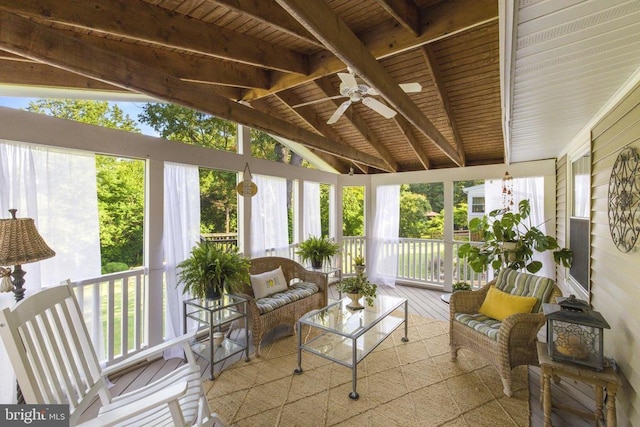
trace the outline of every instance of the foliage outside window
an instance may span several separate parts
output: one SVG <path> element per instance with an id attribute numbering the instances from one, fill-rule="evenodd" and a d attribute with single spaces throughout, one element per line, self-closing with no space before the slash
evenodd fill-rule
<path id="1" fill-rule="evenodd" d="M 96 177 L 100 231 L 101 261 L 103 273 L 115 272 L 142 265 L 143 260 L 144 174 L 144 161 L 100 155 L 96 155 Z M 131 132 L 140 132 L 135 120 L 126 114 L 117 106 L 104 101 L 95 101 L 60 99 L 41 99 L 29 103 L 27 111 L 99 126 Z"/>
<path id="2" fill-rule="evenodd" d="M 364 204 L 364 186 L 347 186 L 343 188 L 343 210 L 342 214 L 343 220 L 343 236 L 364 236 L 364 223 L 365 219 Z"/>

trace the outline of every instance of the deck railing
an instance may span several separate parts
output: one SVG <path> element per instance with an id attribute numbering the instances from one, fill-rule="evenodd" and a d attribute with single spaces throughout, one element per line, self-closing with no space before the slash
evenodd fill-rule
<path id="1" fill-rule="evenodd" d="M 147 347 L 148 343 L 148 291 L 145 278 L 147 272 L 147 268 L 137 268 L 121 272 L 109 274 L 99 277 L 72 282 L 75 288 L 77 297 L 84 315 L 86 323 L 101 361 L 110 364 L 123 359 Z"/>
<path id="2" fill-rule="evenodd" d="M 436 239 L 399 238 L 397 242 L 384 242 L 382 251 L 385 256 L 397 256 L 398 270 L 397 279 L 402 282 L 406 282 L 414 284 L 441 287 L 445 287 L 445 241 Z M 458 241 L 453 241 L 452 276 L 453 282 L 464 281 L 470 284 L 473 288 L 477 288 L 486 283 L 486 275 L 474 273 L 466 263 L 460 261 L 457 256 L 458 247 L 466 242 Z M 347 276 L 355 273 L 352 258 L 357 255 L 366 254 L 366 237 L 359 236 L 357 237 L 343 237 L 342 256 L 342 267 L 343 275 Z"/>
<path id="3" fill-rule="evenodd" d="M 158 310 L 163 311 L 162 316 L 164 320 L 164 306 L 149 307 L 147 268 L 137 268 L 131 270 L 73 282 L 89 331 L 92 335 L 99 357 L 104 363 L 111 364 L 123 359 L 147 347 L 149 339 L 149 318 L 158 318 Z M 385 243 L 384 253 L 398 258 L 398 279 L 400 283 L 410 283 L 414 285 L 445 288 L 445 276 L 444 242 L 441 240 L 400 238 L 397 243 Z M 355 274 L 353 267 L 353 256 L 366 254 L 366 237 L 344 237 L 342 242 L 341 259 L 343 277 Z M 472 272 L 464 262 L 458 262 L 457 249 L 463 242 L 455 241 L 453 245 L 453 282 L 465 281 L 477 288 L 486 282 L 485 278 Z M 297 245 L 292 245 L 284 251 L 273 251 L 270 255 L 288 256 L 293 259 L 299 260 L 295 252 Z"/>

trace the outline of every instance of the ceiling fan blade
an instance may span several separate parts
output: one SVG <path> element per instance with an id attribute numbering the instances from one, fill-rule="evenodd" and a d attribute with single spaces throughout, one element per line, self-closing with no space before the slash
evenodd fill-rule
<path id="1" fill-rule="evenodd" d="M 396 111 L 387 106 L 374 98 L 364 97 L 361 102 L 384 117 L 387 118 L 392 118 L 397 114 Z"/>
<path id="2" fill-rule="evenodd" d="M 415 82 L 411 83 L 404 83 L 399 85 L 404 92 L 409 93 L 414 93 L 421 92 L 422 88 L 422 87 L 419 82 Z"/>
<path id="3" fill-rule="evenodd" d="M 417 82 L 414 82 L 410 83 L 405 83 L 399 84 L 400 88 L 406 93 L 414 93 L 421 92 L 422 88 L 422 86 Z M 379 95 L 379 93 L 375 88 L 369 87 L 367 89 L 367 95 L 375 96 Z"/>
<path id="4" fill-rule="evenodd" d="M 327 122 L 327 124 L 332 124 L 336 122 L 343 115 L 347 108 L 351 105 L 351 101 L 347 100 L 342 103 L 333 114 Z"/>
<path id="5" fill-rule="evenodd" d="M 354 88 L 354 89 L 358 87 L 358 84 L 354 75 L 347 73 L 337 73 L 338 76 L 345 85 L 349 88 Z"/>

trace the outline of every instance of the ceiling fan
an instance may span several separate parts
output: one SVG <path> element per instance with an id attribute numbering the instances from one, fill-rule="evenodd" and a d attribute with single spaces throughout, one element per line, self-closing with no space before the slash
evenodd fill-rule
<path id="1" fill-rule="evenodd" d="M 346 97 L 350 98 L 342 103 L 328 120 L 326 124 L 333 124 L 340 118 L 351 104 L 360 101 L 365 105 L 386 118 L 391 118 L 398 114 L 394 110 L 371 96 L 379 95 L 378 91 L 363 82 L 360 82 L 349 68 L 349 73 L 339 73 L 337 74 L 341 81 L 340 90 L 341 97 Z M 406 83 L 398 85 L 407 93 L 414 93 L 422 91 L 422 86 L 416 82 L 411 83 Z"/>

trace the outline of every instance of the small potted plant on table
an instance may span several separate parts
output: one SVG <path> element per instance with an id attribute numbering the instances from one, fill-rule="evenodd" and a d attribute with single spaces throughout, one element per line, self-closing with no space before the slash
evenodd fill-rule
<path id="1" fill-rule="evenodd" d="M 365 270 L 364 256 L 358 255 L 354 257 L 353 258 L 353 265 L 357 275 L 363 275 Z"/>
<path id="2" fill-rule="evenodd" d="M 232 290 L 244 283 L 249 283 L 249 271 L 250 261 L 237 252 L 231 249 L 224 249 L 215 242 L 204 241 L 199 243 L 192 249 L 190 257 L 178 264 L 178 284 L 184 284 L 183 293 L 190 293 L 194 298 L 219 299 L 225 288 Z"/>
<path id="3" fill-rule="evenodd" d="M 370 282 L 368 280 L 364 275 L 356 275 L 344 279 L 337 285 L 337 289 L 341 292 L 346 293 L 351 300 L 351 303 L 346 307 L 353 309 L 360 309 L 364 308 L 359 302 L 360 297 L 364 297 L 369 306 L 373 306 L 373 302 L 377 294 L 377 285 Z"/>

